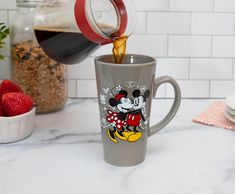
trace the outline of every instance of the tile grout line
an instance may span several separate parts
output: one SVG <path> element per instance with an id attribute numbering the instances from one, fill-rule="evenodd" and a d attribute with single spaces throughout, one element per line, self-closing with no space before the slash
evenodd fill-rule
<path id="1" fill-rule="evenodd" d="M 167 35 L 167 56 L 165 57 L 169 57 L 170 55 L 169 51 L 170 41 L 169 42 L 170 37 L 171 36 Z"/>
<path id="2" fill-rule="evenodd" d="M 165 98 L 167 98 L 167 84 L 164 84 L 165 89 L 164 87 L 165 91 L 164 92 Z"/>
<path id="3" fill-rule="evenodd" d="M 211 98 L 212 94 L 211 96 L 211 80 L 209 80 L 209 94 L 208 98 Z"/>
<path id="4" fill-rule="evenodd" d="M 191 80 L 191 58 L 188 58 L 189 65 L 188 74 L 188 80 Z"/>
<path id="5" fill-rule="evenodd" d="M 214 14 L 234 14 L 234 12 L 232 11 L 212 11 L 214 10 L 206 11 L 182 11 L 172 10 L 174 11 L 170 10 L 168 11 L 166 10 L 137 10 L 137 12 L 145 12 L 145 11 L 153 13 L 192 13 L 205 14 L 203 13 L 208 14 L 206 13 L 211 14 L 211 13 Z"/>
<path id="6" fill-rule="evenodd" d="M 74 96 L 78 97 L 77 88 L 78 84 L 77 86 L 77 81 L 76 79 L 75 84 L 76 88 L 75 89 L 76 95 Z"/>
<path id="7" fill-rule="evenodd" d="M 146 23 L 145 27 L 146 29 L 145 30 L 145 34 L 148 35 L 148 12 L 145 12 L 146 16 Z"/>
<path id="8" fill-rule="evenodd" d="M 9 15 L 10 13 L 8 9 L 7 11 L 7 21 L 9 28 L 10 26 L 10 22 Z"/>
<path id="9" fill-rule="evenodd" d="M 231 79 L 232 78 L 224 79 L 204 79 L 206 78 L 200 79 L 195 79 L 197 78 L 191 79 L 181 78 L 176 80 L 183 81 L 187 81 L 189 82 L 194 81 L 199 82 L 203 81 L 201 82 L 212 81 L 221 81 L 225 82 L 228 81 L 232 81 L 234 82 L 235 80 Z M 77 82 L 82 81 L 91 81 L 95 82 L 97 80 L 95 79 L 69 79 L 67 80 L 74 81 L 79 81 Z"/>
<path id="10" fill-rule="evenodd" d="M 211 57 L 209 58 L 213 58 L 213 53 L 214 47 L 213 49 L 214 45 L 214 36 L 211 36 Z"/>
<path id="11" fill-rule="evenodd" d="M 229 59 L 233 59 L 235 56 L 227 57 L 218 57 L 202 56 L 151 56 L 154 58 L 166 58 L 166 57 L 170 59 L 185 59 L 189 58 L 194 59 L 225 59 L 223 60 Z M 5 56 L 8 57 L 10 56 Z"/>
<path id="12" fill-rule="evenodd" d="M 203 56 L 168 56 L 168 58 L 172 59 L 176 58 L 174 59 L 180 59 L 184 58 L 183 59 L 187 58 L 196 59 L 225 59 L 223 60 L 229 59 L 233 59 L 233 57 L 235 57 L 235 56 L 228 57 L 217 57 Z M 152 56 L 155 58 L 166 58 L 166 56 Z"/>
<path id="13" fill-rule="evenodd" d="M 232 72 L 233 70 L 232 75 L 232 79 L 235 80 L 235 58 L 233 58 L 233 68 Z"/>
<path id="14" fill-rule="evenodd" d="M 156 12 L 162 13 L 166 12 L 164 13 L 200 13 L 198 14 L 203 13 L 208 13 L 221 14 L 219 13 L 226 14 L 234 14 L 234 12 L 232 11 L 217 11 L 213 10 L 207 11 L 203 11 L 197 10 L 199 11 L 193 10 L 189 11 L 191 10 L 184 11 L 170 10 L 170 3 L 169 5 L 169 10 L 145 10 L 147 9 L 139 10 L 137 8 L 136 12 L 153 12 L 157 13 Z M 0 11 L 15 11 L 18 9 L 1 9 L 0 7 Z"/>
<path id="15" fill-rule="evenodd" d="M 215 0 L 213 0 L 212 3 L 213 13 L 215 13 Z"/>
<path id="16" fill-rule="evenodd" d="M 197 34 L 181 33 L 157 33 L 159 32 L 153 33 L 151 32 L 150 34 L 150 32 L 146 34 L 147 35 L 166 36 L 164 35 L 177 36 L 183 36 L 198 37 L 208 37 L 212 36 L 225 37 L 234 37 L 234 33 L 222 34 L 211 34 L 213 33 L 209 34 Z M 145 35 L 144 33 L 135 33 L 135 35 Z"/>
<path id="17" fill-rule="evenodd" d="M 190 28 L 189 35 L 192 36 L 192 18 L 193 14 L 191 12 L 190 15 Z"/>
<path id="18" fill-rule="evenodd" d="M 8 56 L 8 60 L 9 74 L 8 76 L 10 80 L 12 77 L 12 65 L 11 52 L 9 55 L 11 56 Z M 8 26 L 10 29 L 11 31 L 10 20 L 10 12 L 11 11 L 7 10 L 7 18 Z M 11 50 L 11 40 L 9 37 L 9 46 Z M 12 34 L 8 35 L 11 36 L 11 35 Z"/>
<path id="19" fill-rule="evenodd" d="M 234 16 L 234 36 L 235 34 L 235 14 Z"/>

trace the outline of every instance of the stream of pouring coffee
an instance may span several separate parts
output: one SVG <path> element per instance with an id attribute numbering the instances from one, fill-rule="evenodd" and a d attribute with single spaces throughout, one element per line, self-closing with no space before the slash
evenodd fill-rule
<path id="1" fill-rule="evenodd" d="M 113 50 L 114 62 L 118 64 L 122 64 L 126 53 L 126 46 L 127 38 L 129 37 L 125 36 L 121 36 L 123 37 L 116 37 L 113 41 Z"/>

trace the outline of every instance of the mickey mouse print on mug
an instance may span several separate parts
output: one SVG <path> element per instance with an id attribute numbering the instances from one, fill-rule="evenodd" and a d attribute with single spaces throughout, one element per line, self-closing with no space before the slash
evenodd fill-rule
<path id="1" fill-rule="evenodd" d="M 130 143 L 133 143 L 141 139 L 145 126 L 149 122 L 149 118 L 146 118 L 146 101 L 150 95 L 150 91 L 146 89 L 143 92 L 143 88 L 147 88 L 145 86 L 141 86 L 131 87 L 131 93 L 130 90 L 130 86 L 128 83 L 129 88 L 125 89 L 125 86 L 119 85 L 112 89 L 109 94 L 104 94 L 100 96 L 101 100 L 107 100 L 107 102 L 102 102 L 108 106 L 104 108 L 106 112 L 102 120 L 103 124 L 108 128 L 106 133 L 110 140 L 115 143 L 119 143 L 119 141 L 126 141 Z M 129 90 L 130 94 L 127 94 Z"/>

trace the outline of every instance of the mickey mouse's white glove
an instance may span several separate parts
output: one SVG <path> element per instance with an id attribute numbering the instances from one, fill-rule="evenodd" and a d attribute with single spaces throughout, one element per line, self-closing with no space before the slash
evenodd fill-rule
<path id="1" fill-rule="evenodd" d="M 145 123 L 143 124 L 148 125 L 149 121 L 147 120 L 143 122 Z"/>

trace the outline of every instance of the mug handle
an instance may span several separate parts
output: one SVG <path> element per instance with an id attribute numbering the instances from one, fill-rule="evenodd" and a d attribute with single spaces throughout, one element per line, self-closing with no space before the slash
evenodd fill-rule
<path id="1" fill-rule="evenodd" d="M 169 112 L 159 123 L 152 126 L 151 125 L 149 132 L 148 130 L 148 135 L 149 137 L 160 131 L 163 128 L 171 121 L 176 114 L 179 108 L 181 101 L 181 93 L 180 88 L 177 82 L 172 78 L 168 76 L 163 76 L 156 79 L 155 80 L 154 90 L 153 94 L 154 98 L 156 95 L 157 89 L 158 91 L 159 86 L 165 83 L 168 83 L 172 85 L 174 89 L 175 95 L 174 103 L 173 104 Z"/>

